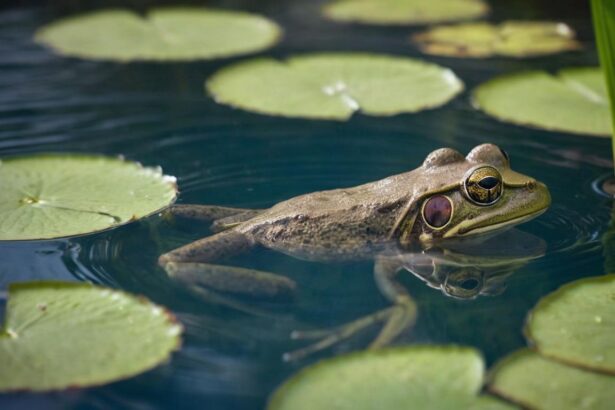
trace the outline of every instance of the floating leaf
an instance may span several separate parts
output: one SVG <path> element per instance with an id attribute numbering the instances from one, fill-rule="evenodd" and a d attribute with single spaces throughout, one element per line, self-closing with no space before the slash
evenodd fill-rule
<path id="1" fill-rule="evenodd" d="M 456 21 L 477 18 L 486 15 L 490 9 L 483 0 L 372 0 L 335 0 L 324 7 L 323 12 L 329 18 L 336 21 L 386 25 L 409 24 L 425 24 Z"/>
<path id="2" fill-rule="evenodd" d="M 495 55 L 500 55 L 512 57 L 522 57 L 551 54 L 569 50 L 575 50 L 580 48 L 580 44 L 576 41 L 574 32 L 566 25 L 562 23 L 550 22 L 510 21 L 496 25 L 485 23 L 469 23 L 457 25 L 435 27 L 413 36 L 412 39 L 424 53 L 456 57 L 487 57 Z"/>
<path id="3" fill-rule="evenodd" d="M 615 373 L 615 274 L 578 280 L 568 284 L 543 298 L 531 312 L 526 327 L 526 334 L 529 340 L 543 355 L 580 366 L 597 370 Z"/>
<path id="4" fill-rule="evenodd" d="M 174 201 L 177 192 L 174 178 L 163 175 L 159 169 L 143 167 L 139 164 L 115 158 L 75 155 L 34 155 L 7 159 L 0 162 L 0 240 L 47 239 L 88 233 L 113 227 L 157 212 Z"/>
<path id="5" fill-rule="evenodd" d="M 10 285 L 4 329 L 0 331 L 0 391 L 29 390 L 40 391 L 97 385 L 132 376 L 152 368 L 167 359 L 180 343 L 181 326 L 163 309 L 142 298 L 138 298 L 125 293 L 80 283 L 44 282 L 32 282 Z"/>
<path id="6" fill-rule="evenodd" d="M 504 121 L 552 130 L 599 136 L 609 136 L 611 132 L 609 105 L 605 83 L 602 72 L 596 68 L 576 68 L 561 70 L 556 76 L 540 71 L 533 71 L 502 76 L 482 84 L 474 91 L 473 98 L 476 105 L 488 114 Z"/>
<path id="7" fill-rule="evenodd" d="M 338 410 L 385 409 L 439 409 L 509 409 L 514 408 L 490 396 L 478 395 L 483 383 L 484 363 L 478 352 L 473 349 L 453 346 L 413 346 L 355 353 L 326 360 L 304 369 L 288 380 L 273 393 L 267 408 L 271 410 L 334 409 Z"/>
<path id="8" fill-rule="evenodd" d="M 356 53 L 325 53 L 293 57 L 283 62 L 270 59 L 258 59 L 236 64 L 223 69 L 208 80 L 205 86 L 218 102 L 265 114 L 304 118 L 346 120 L 358 109 L 366 114 L 383 116 L 416 111 L 439 106 L 450 100 L 463 89 L 463 83 L 449 70 L 433 64 L 413 59 L 380 55 Z"/>
<path id="9" fill-rule="evenodd" d="M 489 390 L 501 396 L 518 403 L 526 408 L 552 410 L 574 410 L 578 409 L 607 410 L 612 409 L 615 402 L 615 377 L 580 369 L 543 358 L 539 354 L 526 350 L 522 350 L 509 356 L 500 362 L 490 373 L 490 383 Z"/>
<path id="10" fill-rule="evenodd" d="M 36 34 L 36 40 L 51 47 L 64 55 L 93 59 L 103 59 L 123 61 L 144 60 L 187 60 L 220 58 L 258 51 L 270 47 L 278 41 L 281 31 L 274 22 L 255 14 L 198 8 L 165 8 L 153 10 L 143 16 L 127 10 L 106 10 L 60 20 L 41 28 Z"/>

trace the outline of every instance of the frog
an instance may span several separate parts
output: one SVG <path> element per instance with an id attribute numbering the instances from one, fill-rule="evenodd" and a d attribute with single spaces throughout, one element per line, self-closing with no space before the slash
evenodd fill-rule
<path id="1" fill-rule="evenodd" d="M 274 273 L 224 264 L 224 260 L 257 247 L 264 247 L 302 260 L 324 262 L 373 260 L 373 275 L 378 289 L 389 302 L 390 306 L 332 329 L 293 332 L 292 339 L 317 339 L 310 344 L 285 355 L 285 360 L 295 360 L 333 345 L 376 323 L 382 323 L 379 332 L 369 345 L 368 349 L 376 349 L 392 343 L 403 331 L 412 327 L 417 319 L 417 303 L 400 282 L 399 274 L 409 266 L 407 255 L 424 253 L 444 243 L 462 243 L 475 240 L 489 241 L 495 234 L 537 217 L 548 209 L 552 200 L 547 186 L 534 178 L 512 170 L 508 154 L 495 144 L 485 143 L 475 147 L 465 156 L 453 148 L 440 148 L 428 154 L 420 166 L 412 170 L 349 188 L 339 188 L 303 194 L 278 203 L 267 209 L 252 209 L 202 205 L 176 205 L 168 212 L 175 217 L 211 222 L 213 234 L 160 255 L 158 262 L 170 277 L 208 301 L 248 311 L 249 307 L 234 300 L 235 295 L 271 298 L 290 298 L 298 286 L 291 279 Z"/>

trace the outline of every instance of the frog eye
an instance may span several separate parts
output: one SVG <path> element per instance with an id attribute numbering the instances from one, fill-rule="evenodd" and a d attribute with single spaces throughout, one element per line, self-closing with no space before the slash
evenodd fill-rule
<path id="1" fill-rule="evenodd" d="M 502 178 L 498 170 L 490 166 L 481 166 L 470 171 L 468 176 L 463 182 L 463 190 L 466 196 L 473 202 L 479 205 L 492 205 L 500 198 L 503 191 L 503 187 Z"/>
<path id="2" fill-rule="evenodd" d="M 435 195 L 428 199 L 424 204 L 422 210 L 422 215 L 425 222 L 432 228 L 438 229 L 444 227 L 451 219 L 453 211 L 452 201 L 447 197 L 443 195 Z"/>

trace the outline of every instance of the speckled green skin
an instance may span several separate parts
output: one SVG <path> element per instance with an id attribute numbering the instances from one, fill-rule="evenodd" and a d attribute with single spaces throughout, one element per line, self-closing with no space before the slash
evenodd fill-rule
<path id="1" fill-rule="evenodd" d="M 532 178 L 512 171 L 506 158 L 496 145 L 484 144 L 475 148 L 465 157 L 455 150 L 444 148 L 432 152 L 420 167 L 414 170 L 355 187 L 316 192 L 295 197 L 260 212 L 245 213 L 247 220 L 231 221 L 226 235 L 219 234 L 219 241 L 196 242 L 162 256 L 171 260 L 211 262 L 216 259 L 215 253 L 219 252 L 221 257 L 229 252 L 222 249 L 231 245 L 240 248 L 259 245 L 304 259 L 317 260 L 333 260 L 366 258 L 391 246 L 426 245 L 440 239 L 470 235 L 476 231 L 483 232 L 522 222 L 540 213 L 550 205 L 550 197 L 546 187 Z M 471 203 L 460 191 L 466 172 L 482 164 L 488 164 L 497 168 L 502 175 L 505 188 L 501 199 L 494 205 L 482 206 Z M 454 212 L 451 222 L 443 229 L 431 229 L 423 220 L 420 211 L 423 202 L 433 194 L 446 194 L 454 203 Z M 210 247 L 206 257 L 201 257 L 193 248 L 200 246 Z M 218 228 L 224 229 L 225 225 L 218 223 Z"/>

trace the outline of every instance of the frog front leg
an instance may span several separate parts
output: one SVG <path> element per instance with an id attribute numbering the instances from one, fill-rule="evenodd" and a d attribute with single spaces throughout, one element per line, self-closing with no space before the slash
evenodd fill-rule
<path id="1" fill-rule="evenodd" d="M 259 298 L 286 300 L 291 297 L 296 286 L 293 281 L 285 277 L 262 271 L 219 264 L 215 262 L 249 250 L 255 245 L 245 234 L 230 229 L 194 242 L 171 251 L 160 256 L 159 263 L 171 278 L 187 286 L 190 291 L 208 301 L 251 313 L 257 312 L 254 308 L 234 299 L 232 296 L 249 296 Z"/>
<path id="2" fill-rule="evenodd" d="M 290 336 L 294 339 L 321 339 L 317 342 L 302 349 L 284 354 L 284 360 L 289 361 L 297 360 L 315 352 L 322 350 L 350 337 L 369 326 L 379 322 L 385 322 L 379 334 L 369 345 L 370 349 L 380 348 L 392 342 L 401 332 L 413 326 L 416 320 L 417 312 L 416 304 L 408 292 L 397 280 L 397 275 L 404 265 L 396 258 L 380 256 L 376 258 L 374 268 L 374 278 L 381 293 L 394 305 L 388 308 L 379 311 L 333 329 L 305 331 L 296 331 Z"/>

